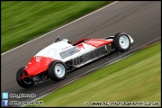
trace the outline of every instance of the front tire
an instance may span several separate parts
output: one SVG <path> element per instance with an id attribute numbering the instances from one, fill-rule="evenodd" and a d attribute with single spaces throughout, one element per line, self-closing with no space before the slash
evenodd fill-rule
<path id="1" fill-rule="evenodd" d="M 62 80 L 66 77 L 67 73 L 67 69 L 65 64 L 63 62 L 59 61 L 54 61 L 50 63 L 48 70 L 49 77 L 54 81 L 58 81 Z"/>
<path id="2" fill-rule="evenodd" d="M 125 33 L 117 33 L 114 37 L 114 45 L 116 50 L 120 52 L 123 52 L 129 50 L 130 46 L 131 45 L 129 36 Z"/>
<path id="3" fill-rule="evenodd" d="M 34 82 L 30 79 L 28 78 L 20 79 L 24 73 L 25 72 L 26 75 L 28 73 L 24 71 L 24 68 L 23 66 L 22 68 L 20 68 L 17 72 L 16 76 L 16 80 L 19 86 L 23 87 L 24 88 L 28 88 L 34 85 Z"/>

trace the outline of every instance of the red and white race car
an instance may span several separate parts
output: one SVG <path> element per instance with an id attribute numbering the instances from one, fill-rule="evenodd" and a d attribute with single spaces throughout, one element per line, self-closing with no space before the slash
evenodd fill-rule
<path id="1" fill-rule="evenodd" d="M 26 88 L 33 86 L 34 84 L 50 78 L 51 79 L 55 81 L 59 81 L 64 79 L 66 77 L 67 73 L 74 69 L 78 68 L 100 58 L 109 54 L 114 50 L 121 52 L 127 51 L 130 47 L 132 45 L 133 41 L 132 37 L 125 33 L 118 33 L 114 36 L 110 36 L 103 39 L 91 38 L 90 39 L 86 38 L 80 40 L 72 44 L 70 43 L 68 39 L 62 39 L 57 38 L 57 40 L 52 44 L 43 49 L 34 56 L 25 67 L 20 68 L 17 72 L 16 77 L 17 82 L 21 87 Z"/>

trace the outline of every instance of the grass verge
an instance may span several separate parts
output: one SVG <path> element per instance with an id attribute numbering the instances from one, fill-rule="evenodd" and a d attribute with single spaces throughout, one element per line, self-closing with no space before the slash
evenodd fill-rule
<path id="1" fill-rule="evenodd" d="M 106 5 L 111 2 L 109 1 L 70 1 L 21 1 L 2 1 L 1 9 L 2 15 L 2 22 L 1 29 L 2 27 L 1 40 L 2 38 L 1 47 L 1 53 L 2 53 L 10 49 L 20 45 L 39 36 L 56 28 L 67 23 L 80 17 L 105 5 Z"/>
<path id="2" fill-rule="evenodd" d="M 42 101 L 45 103 L 42 105 L 34 105 L 37 106 L 84 106 L 85 101 L 86 102 L 90 103 L 86 106 L 90 106 L 93 102 L 99 101 L 97 102 L 123 102 L 121 101 L 128 102 L 143 102 L 142 105 L 146 105 L 147 103 L 149 106 L 149 101 L 153 106 L 153 102 L 154 102 L 160 106 L 161 106 L 160 99 L 161 94 L 160 90 L 161 86 L 160 81 L 161 67 L 160 69 L 161 64 L 160 59 L 161 61 L 161 57 L 160 44 L 162 43 L 157 43 L 157 44 L 142 50 L 120 61 L 110 65 L 79 79 L 79 80 L 73 82 L 64 87 L 61 88 L 38 100 L 36 101 Z"/>

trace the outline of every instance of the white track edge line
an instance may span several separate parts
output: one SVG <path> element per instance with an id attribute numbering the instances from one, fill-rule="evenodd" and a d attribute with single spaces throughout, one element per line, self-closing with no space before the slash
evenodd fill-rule
<path id="1" fill-rule="evenodd" d="M 34 41 L 47 35 L 60 29 L 74 23 L 84 18 L 97 12 L 101 10 L 114 4 L 118 2 L 119 1 L 114 1 L 116 2 L 113 2 L 95 11 L 90 12 L 92 13 L 87 14 L 84 16 L 80 17 L 80 18 L 66 24 L 60 27 L 46 33 L 38 37 L 23 44 L 14 48 L 7 51 L 1 54 L 1 56 L 15 50 L 29 43 Z"/>
<path id="2" fill-rule="evenodd" d="M 82 74 L 75 77 L 68 82 L 60 86 L 60 88 L 59 87 L 54 90 L 47 93 L 34 99 L 30 100 L 29 99 L 24 102 L 29 101 L 35 101 L 48 95 L 53 92 L 61 88 L 62 87 L 63 87 L 71 83 L 76 80 L 77 80 L 81 77 L 82 77 L 87 74 L 93 71 L 96 71 L 97 69 L 101 69 L 107 66 L 111 65 L 124 59 L 132 55 L 141 49 L 145 46 L 147 46 L 147 44 L 149 44 L 162 38 L 158 38 L 154 40 L 143 45 L 136 48 L 134 52 L 133 50 L 133 52 L 128 54 L 127 56 L 127 54 L 123 56 L 122 55 L 118 57 L 104 63 L 98 66 L 93 68 Z M 20 107 L 22 107 L 27 106 L 25 104 Z"/>
<path id="3" fill-rule="evenodd" d="M 51 93 L 52 93 L 57 90 L 63 87 L 64 87 L 69 84 L 77 80 L 81 77 L 82 77 L 87 74 L 93 71 L 97 71 L 95 70 L 100 69 L 113 64 L 126 58 L 132 55 L 133 54 L 130 54 L 123 57 L 121 56 L 117 57 L 119 58 L 114 58 L 113 60 L 106 62 L 105 63 L 91 69 L 86 72 L 85 73 L 75 77 L 75 78 L 66 83 L 62 85 L 61 86 L 61 87 L 56 88 L 56 89 L 45 94 L 34 99 L 30 100 L 26 100 L 25 102 L 32 101 L 36 101 L 50 94 Z M 22 107 L 27 106 L 24 104 L 21 106 L 19 107 Z"/>

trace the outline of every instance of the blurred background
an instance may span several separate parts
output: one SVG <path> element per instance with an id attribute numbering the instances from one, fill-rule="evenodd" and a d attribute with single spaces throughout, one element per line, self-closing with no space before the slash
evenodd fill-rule
<path id="1" fill-rule="evenodd" d="M 2 18 L 1 25 L 2 31 L 1 35 L 2 39 L 1 46 L 1 53 L 2 53 L 12 48 L 22 44 L 32 39 L 58 27 L 69 22 L 82 16 L 107 4 L 111 2 L 109 1 L 78 1 L 74 2 L 66 1 L 68 2 L 62 1 L 2 1 L 1 8 L 1 12 L 2 12 L 1 16 Z"/>
<path id="2" fill-rule="evenodd" d="M 110 101 L 114 102 L 117 101 L 123 101 L 127 102 L 131 101 L 138 102 L 142 102 L 144 101 L 153 104 L 153 101 L 161 107 L 161 81 L 161 41 L 160 41 L 153 45 L 139 51 L 131 56 L 111 65 L 107 66 L 81 78 L 69 84 L 70 80 L 87 72 L 87 71 L 99 66 L 122 55 L 119 53 L 115 54 L 110 57 L 103 58 L 77 70 L 67 75 L 66 79 L 57 83 L 50 80 L 46 82 L 36 85 L 28 89 L 24 89 L 18 86 L 15 79 L 16 72 L 21 66 L 25 66 L 33 55 L 42 48 L 53 42 L 53 36 L 58 33 L 75 40 L 85 37 L 97 37 L 103 38 L 108 35 L 113 35 L 118 32 L 125 32 L 131 35 L 135 41 L 134 45 L 130 47 L 130 52 L 149 42 L 161 37 L 161 6 L 160 1 L 122 1 L 108 7 L 90 16 L 70 25 L 65 28 L 59 30 L 45 37 L 8 53 L 2 54 L 1 75 L 1 92 L 18 93 L 34 93 L 38 96 L 43 96 L 47 91 L 54 90 L 54 92 L 41 99 L 45 102 L 44 106 L 84 106 L 84 102 L 88 102 L 101 101 L 105 102 Z M 77 1 L 75 2 L 57 1 L 2 1 L 1 10 L 2 14 L 1 15 L 2 20 L 1 26 L 2 30 L 1 37 L 2 40 L 1 45 L 1 53 L 20 45 L 39 36 L 65 24 L 86 14 L 102 7 L 112 2 L 109 1 Z M 68 84 L 64 87 L 61 87 L 64 84 Z M 60 90 L 56 90 L 60 86 Z M 14 97 L 13 100 L 17 100 Z M 18 100 L 24 100 L 19 98 Z"/>

